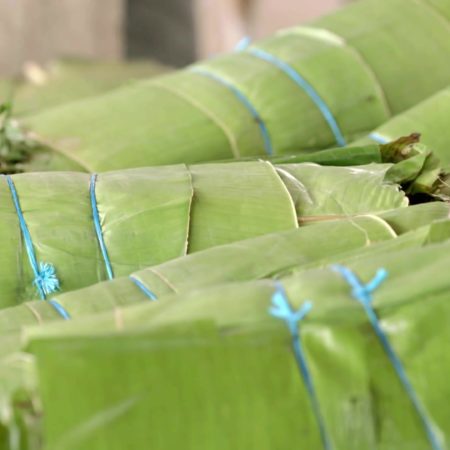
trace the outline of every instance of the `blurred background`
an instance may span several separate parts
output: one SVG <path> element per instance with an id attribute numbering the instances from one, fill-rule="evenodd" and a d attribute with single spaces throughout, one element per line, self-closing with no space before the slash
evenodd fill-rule
<path id="1" fill-rule="evenodd" d="M 195 60 L 233 49 L 242 37 L 247 35 L 254 39 L 269 35 L 280 28 L 305 22 L 339 7 L 348 0 L 0 0 L 0 76 L 16 75 L 21 72 L 25 64 L 31 62 L 42 64 L 63 57 L 109 60 L 120 60 L 126 58 L 152 58 L 172 66 L 182 66 Z"/>

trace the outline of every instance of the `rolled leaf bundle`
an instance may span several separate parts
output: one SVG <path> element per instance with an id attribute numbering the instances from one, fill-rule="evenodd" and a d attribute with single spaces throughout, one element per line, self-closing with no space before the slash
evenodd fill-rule
<path id="1" fill-rule="evenodd" d="M 148 296 L 148 288 L 142 289 L 143 283 L 153 283 L 152 287 L 158 294 L 158 301 L 164 301 L 175 291 L 178 297 L 186 294 L 191 290 L 223 282 L 257 279 L 261 277 L 275 276 L 277 270 L 284 269 L 295 264 L 295 270 L 337 262 L 348 264 L 379 257 L 388 258 L 402 250 L 416 248 L 434 242 L 445 242 L 450 236 L 449 220 L 440 221 L 392 240 L 392 233 L 381 220 L 374 217 L 360 217 L 344 221 L 324 223 L 303 229 L 254 239 L 209 250 L 143 271 L 132 277 L 134 282 L 138 281 L 139 289 L 128 278 L 118 279 L 90 288 L 58 296 L 55 300 L 28 303 L 21 306 L 5 309 L 0 312 L 1 348 L 1 379 L 0 400 L 4 414 L 0 419 L 7 436 L 18 426 L 14 413 L 15 401 L 19 402 L 18 411 L 28 416 L 25 433 L 30 434 L 29 426 L 41 415 L 39 406 L 34 360 L 25 354 L 10 354 L 20 350 L 24 344 L 19 331 L 26 325 L 41 324 L 64 319 L 58 312 L 64 311 L 69 315 L 64 318 L 78 324 L 70 329 L 77 335 L 92 332 L 92 323 L 99 332 L 114 331 L 125 319 L 131 318 L 135 328 L 147 325 L 145 313 L 142 322 L 136 321 L 134 310 L 122 310 L 124 306 L 148 302 L 157 298 Z M 406 212 L 413 210 L 415 216 L 428 215 L 430 219 L 442 216 L 444 211 L 433 207 L 439 204 L 434 204 L 394 211 L 387 213 L 398 224 L 402 222 Z M 307 243 L 309 238 L 317 234 L 316 230 L 324 232 L 335 230 L 326 239 L 327 244 L 317 250 Z M 340 231 L 344 242 L 349 244 L 347 252 L 339 252 L 338 247 L 331 239 Z M 354 229 L 360 231 L 360 238 L 352 239 L 348 233 L 350 222 Z M 229 262 L 220 275 L 217 269 L 221 258 Z M 210 279 L 205 266 L 209 259 L 212 271 Z M 371 239 L 375 241 L 388 239 L 388 241 L 366 246 Z M 46 334 L 59 332 L 57 326 L 46 330 Z M 101 311 L 111 311 L 101 316 L 88 316 Z M 323 256 L 327 247 L 332 251 L 328 256 Z M 271 244 L 271 253 L 267 255 L 267 246 Z M 261 265 L 264 256 L 270 260 Z M 192 282 L 186 281 L 187 277 L 195 278 Z M 154 282 L 158 278 L 166 284 Z M 16 401 L 18 391 L 23 393 Z M 242 259 L 248 251 L 249 256 Z M 262 267 L 255 267 L 259 262 Z M 356 248 L 365 244 L 364 248 Z"/>
<path id="2" fill-rule="evenodd" d="M 16 401 L 16 392 L 36 392 L 36 380 L 33 368 L 33 360 L 27 355 L 9 355 L 21 348 L 20 330 L 25 325 L 65 319 L 85 318 L 89 327 L 89 315 L 101 311 L 117 311 L 117 320 L 121 321 L 119 308 L 128 305 L 143 303 L 156 299 L 155 292 L 160 300 L 175 290 L 179 293 L 216 283 L 276 276 L 278 272 L 300 267 L 321 265 L 331 262 L 346 262 L 376 254 L 387 255 L 405 248 L 423 245 L 431 240 L 438 242 L 448 239 L 450 229 L 447 225 L 439 234 L 434 231 L 439 223 L 428 226 L 395 239 L 394 227 L 397 232 L 405 232 L 412 227 L 423 225 L 448 216 L 448 205 L 441 203 L 431 203 L 379 214 L 387 221 L 374 216 L 352 217 L 344 220 L 323 222 L 297 230 L 264 236 L 235 244 L 230 244 L 205 251 L 142 271 L 129 278 L 121 278 L 84 290 L 60 295 L 46 302 L 34 302 L 18 307 L 4 309 L 0 314 L 1 350 L 1 379 L 0 400 L 4 414 L 0 419 L 5 428 L 7 437 L 18 425 L 10 415 L 17 401 L 19 413 L 34 414 L 22 405 L 29 405 L 32 409 L 40 402 L 32 397 L 20 395 Z M 373 245 L 386 239 L 393 243 Z M 26 421 L 29 427 L 30 420 L 29 416 Z"/>
<path id="3" fill-rule="evenodd" d="M 294 267 L 315 265 L 356 249 L 360 251 L 363 247 L 393 239 L 397 236 L 388 223 L 375 216 L 360 216 L 352 218 L 319 223 L 314 226 L 302 227 L 298 229 L 270 234 L 204 250 L 135 272 L 129 276 L 119 277 L 79 290 L 49 296 L 70 313 L 71 318 L 79 317 L 103 310 L 108 310 L 116 306 L 157 299 L 174 292 L 179 293 L 213 284 L 273 277 L 279 272 Z M 23 326 L 35 324 L 38 316 L 41 323 L 54 318 L 62 319 L 52 303 L 38 301 L 0 310 L 0 333 L 18 330 Z M 412 239 L 408 238 L 404 245 L 413 244 L 424 241 L 429 231 L 424 229 Z M 319 241 L 322 235 L 327 235 L 327 240 Z M 104 301 L 109 295 L 112 301 Z M 273 257 L 267 258 L 268 251 Z"/>
<path id="4" fill-rule="evenodd" d="M 337 262 L 345 263 L 377 254 L 385 255 L 407 248 L 445 241 L 450 238 L 449 206 L 442 203 L 437 203 L 399 209 L 382 214 L 397 227 L 408 218 L 422 216 L 414 228 L 398 237 L 389 223 L 380 217 L 369 215 L 329 221 L 291 231 L 275 233 L 212 248 L 138 271 L 126 277 L 119 277 L 82 289 L 50 296 L 47 302 L 36 301 L 0 310 L 0 334 L 4 337 L 0 351 L 1 357 L 18 348 L 19 339 L 15 339 L 11 334 L 17 333 L 22 327 L 50 321 L 82 318 L 101 311 L 110 311 L 116 308 L 160 299 L 173 293 L 182 294 L 211 285 L 268 278 L 278 278 L 290 272 Z"/>
<path id="5" fill-rule="evenodd" d="M 3 177 L 0 183 L 0 237 L 2 249 L 1 260 L 3 264 L 1 307 L 10 306 L 37 296 L 43 298 L 59 289 L 72 290 L 136 271 L 195 251 L 268 233 L 296 228 L 299 220 L 305 222 L 358 214 L 380 212 L 408 205 L 408 199 L 398 184 L 403 182 L 408 190 L 417 185 L 416 181 L 426 177 L 430 189 L 434 187 L 439 175 L 425 169 L 431 154 L 424 148 L 416 145 L 401 147 L 402 160 L 396 163 L 348 167 L 321 166 L 314 164 L 286 164 L 274 165 L 266 161 L 190 166 L 185 165 L 137 169 L 91 176 L 80 173 L 35 173 Z M 386 145 L 385 149 L 394 159 L 397 149 Z"/>
<path id="6" fill-rule="evenodd" d="M 450 31 L 446 6 L 431 0 L 363 0 L 307 26 L 290 29 L 233 54 L 214 58 L 168 76 L 134 84 L 104 95 L 51 110 L 27 119 L 22 123 L 41 144 L 39 167 L 50 170 L 65 164 L 89 171 L 100 171 L 131 167 L 205 161 L 260 155 L 289 154 L 304 148 L 317 149 L 344 144 L 372 130 L 395 114 L 400 113 L 446 86 L 450 77 Z M 34 157 L 30 154 L 28 160 L 32 167 Z"/>
<path id="7" fill-rule="evenodd" d="M 422 142 L 432 149 L 445 168 L 450 167 L 450 129 L 448 125 L 448 119 L 450 116 L 450 88 L 446 88 L 438 93 L 401 114 L 393 118 L 373 131 L 370 135 L 355 142 L 355 145 L 364 145 L 374 141 L 381 143 L 386 143 L 395 140 L 399 137 L 413 133 L 420 133 L 422 138 Z"/>
<path id="8" fill-rule="evenodd" d="M 39 294 L 42 299 L 59 286 L 51 284 L 57 280 L 61 289 L 68 290 L 89 285 L 101 280 L 127 274 L 135 270 L 214 245 L 258 235 L 297 227 L 297 217 L 293 202 L 283 182 L 272 165 L 262 162 L 237 165 L 187 167 L 183 165 L 132 170 L 91 176 L 79 173 L 34 173 L 2 178 L 0 184 L 0 219 L 2 245 L 2 307 Z M 398 192 L 395 186 L 387 186 L 384 202 L 396 206 L 405 202 L 404 194 Z M 368 175 L 368 181 L 378 177 L 380 190 L 384 190 L 382 176 Z"/>
<path id="9" fill-rule="evenodd" d="M 133 447 L 204 449 L 217 448 L 289 448 L 296 437 L 302 435 L 301 448 L 374 449 L 444 449 L 450 436 L 450 413 L 445 368 L 450 364 L 449 353 L 442 350 L 442 344 L 449 341 L 450 305 L 448 301 L 449 277 L 439 268 L 449 264 L 449 242 L 367 257 L 348 265 L 304 271 L 276 282 L 268 280 L 220 285 L 117 311 L 113 314 L 95 316 L 87 320 L 48 325 L 28 332 L 31 342 L 29 349 L 36 357 L 39 377 L 39 393 L 44 409 L 43 440 L 47 449 L 121 449 L 128 445 Z M 410 274 L 410 261 L 415 261 L 414 278 Z"/>
<path id="10" fill-rule="evenodd" d="M 386 223 L 374 217 L 358 217 L 336 222 L 327 222 L 312 226 L 286 232 L 264 236 L 239 243 L 216 247 L 215 254 L 207 250 L 196 253 L 187 258 L 180 258 L 166 268 L 164 264 L 146 270 L 147 275 L 160 273 L 160 277 L 168 281 L 151 287 L 159 298 L 171 290 L 170 285 L 179 292 L 193 287 L 225 281 L 251 279 L 267 276 L 278 269 L 284 269 L 293 265 L 317 262 L 325 257 L 355 248 L 389 239 L 395 235 Z M 46 302 L 33 302 L 10 308 L 3 309 L 0 313 L 0 410 L 4 412 L 0 417 L 0 429 L 4 426 L 5 436 L 9 436 L 15 428 L 14 399 L 18 391 L 27 391 L 33 398 L 36 387 L 33 360 L 25 354 L 10 355 L 22 348 L 21 331 L 23 326 L 63 319 L 58 310 L 67 311 L 71 319 L 86 317 L 90 314 L 149 301 L 148 293 L 152 294 L 149 289 L 143 290 L 145 273 L 141 272 L 130 278 L 123 277 L 85 289 L 85 293 L 78 291 L 60 295 Z M 329 232 L 327 241 L 317 248 L 314 244 L 323 234 Z M 0 448 L 8 448 L 7 443 L 3 446 L 0 438 Z M 274 256 L 266 259 L 268 251 Z M 113 297 L 107 292 L 114 292 Z"/>

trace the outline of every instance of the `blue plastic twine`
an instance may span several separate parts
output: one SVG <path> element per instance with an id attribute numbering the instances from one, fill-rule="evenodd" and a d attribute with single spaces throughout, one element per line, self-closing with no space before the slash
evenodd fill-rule
<path id="1" fill-rule="evenodd" d="M 376 142 L 380 144 L 385 144 L 389 142 L 389 139 L 383 136 L 377 132 L 373 132 L 369 134 L 369 138 Z"/>
<path id="2" fill-rule="evenodd" d="M 315 416 L 318 424 L 323 446 L 326 450 L 332 450 L 332 445 L 326 431 L 325 423 L 323 418 L 315 391 L 314 386 L 302 345 L 301 337 L 299 331 L 299 324 L 312 309 L 312 302 L 305 302 L 301 308 L 297 311 L 293 310 L 290 304 L 285 291 L 281 284 L 277 284 L 276 290 L 272 297 L 272 307 L 268 310 L 272 316 L 285 321 L 292 336 L 292 343 L 295 357 L 306 386 L 313 410 Z"/>
<path id="3" fill-rule="evenodd" d="M 268 129 L 263 120 L 255 108 L 245 94 L 230 82 L 219 75 L 215 73 L 205 69 L 198 67 L 192 67 L 190 70 L 195 73 L 212 79 L 228 88 L 235 96 L 246 108 L 250 113 L 258 125 L 264 142 L 264 146 L 265 150 L 268 155 L 273 155 L 273 150 L 272 145 Z"/>
<path id="4" fill-rule="evenodd" d="M 33 283 L 37 288 L 39 295 L 42 300 L 46 299 L 47 295 L 59 290 L 60 284 L 56 274 L 56 270 L 52 264 L 42 262 L 38 263 L 35 253 L 31 236 L 22 212 L 17 192 L 13 181 L 10 176 L 6 176 L 7 183 L 11 192 L 14 205 L 19 221 L 21 231 L 24 241 L 29 261 L 35 277 Z"/>
<path id="5" fill-rule="evenodd" d="M 153 301 L 157 300 L 157 296 L 143 283 L 141 281 L 134 277 L 133 276 L 129 276 L 130 280 L 150 299 Z"/>
<path id="6" fill-rule="evenodd" d="M 72 318 L 71 317 L 67 310 L 59 303 L 54 299 L 50 300 L 48 300 L 48 303 L 52 305 L 52 306 L 64 320 L 69 320 Z"/>
<path id="7" fill-rule="evenodd" d="M 349 269 L 340 265 L 334 265 L 332 269 L 341 274 L 346 281 L 352 288 L 352 296 L 362 304 L 372 326 L 396 372 L 422 423 L 429 441 L 433 450 L 443 450 L 425 410 L 420 401 L 413 387 L 399 358 L 396 354 L 381 326 L 378 318 L 372 304 L 373 298 L 372 294 L 386 278 L 388 274 L 385 269 L 379 269 L 373 279 L 368 284 L 362 284 L 356 275 Z"/>
<path id="8" fill-rule="evenodd" d="M 98 209 L 95 190 L 96 188 L 97 174 L 92 174 L 90 181 L 90 196 L 91 206 L 93 217 L 94 225 L 97 238 L 104 261 L 107 273 L 107 275 L 110 280 L 114 278 L 112 266 L 109 258 L 108 253 L 104 239 Z"/>
<path id="9" fill-rule="evenodd" d="M 245 51 L 250 54 L 269 63 L 274 65 L 292 79 L 310 98 L 315 104 L 328 124 L 334 136 L 336 141 L 339 146 L 346 146 L 346 141 L 334 116 L 330 109 L 326 103 L 307 80 L 302 77 L 296 70 L 287 63 L 281 60 L 275 56 L 261 49 L 252 47 Z"/>
<path id="10" fill-rule="evenodd" d="M 234 51 L 236 52 L 240 52 L 245 50 L 251 45 L 252 39 L 249 37 L 251 36 L 244 36 L 236 45 Z"/>

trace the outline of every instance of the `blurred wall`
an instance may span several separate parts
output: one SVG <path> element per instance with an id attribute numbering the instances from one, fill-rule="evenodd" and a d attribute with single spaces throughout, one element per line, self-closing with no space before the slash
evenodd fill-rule
<path id="1" fill-rule="evenodd" d="M 198 55 L 203 58 L 220 52 L 232 50 L 242 37 L 249 35 L 253 40 L 269 35 L 279 29 L 303 23 L 335 10 L 351 0 L 196 0 L 197 41 Z"/>
<path id="2" fill-rule="evenodd" d="M 0 76 L 9 75 L 18 72 L 26 61 L 44 62 L 63 56 L 70 56 L 103 59 L 117 59 L 125 56 L 136 57 L 152 57 L 173 65 L 184 65 L 199 57 L 206 57 L 232 49 L 243 36 L 250 35 L 253 39 L 265 36 L 280 28 L 303 22 L 339 7 L 347 0 L 0 0 Z"/>
<path id="3" fill-rule="evenodd" d="M 121 57 L 123 53 L 123 0 L 0 0 L 0 73 L 10 75 L 20 70 L 24 62 L 31 60 L 38 62 L 44 62 L 62 55 L 81 57 L 116 59 Z"/>
<path id="4" fill-rule="evenodd" d="M 126 0 L 124 21 L 126 31 L 125 40 L 125 51 L 127 56 L 131 58 L 153 57 L 169 65 L 182 66 L 192 62 L 196 57 L 196 46 L 194 16 L 193 0 Z"/>

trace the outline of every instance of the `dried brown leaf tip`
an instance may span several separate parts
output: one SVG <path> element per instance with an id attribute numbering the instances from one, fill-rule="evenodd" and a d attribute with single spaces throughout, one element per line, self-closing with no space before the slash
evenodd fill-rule
<path id="1" fill-rule="evenodd" d="M 398 162 L 402 160 L 407 159 L 410 155 L 413 145 L 420 142 L 421 134 L 416 132 L 409 135 L 401 137 L 396 140 L 386 144 L 381 145 L 381 150 L 383 157 L 383 162 Z"/>

